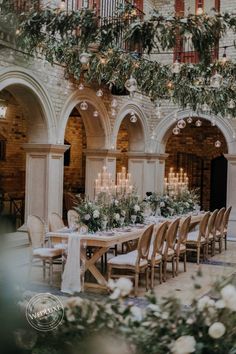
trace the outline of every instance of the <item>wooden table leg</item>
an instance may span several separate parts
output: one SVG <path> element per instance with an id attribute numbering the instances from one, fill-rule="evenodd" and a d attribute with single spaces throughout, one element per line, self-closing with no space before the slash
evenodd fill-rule
<path id="1" fill-rule="evenodd" d="M 98 250 L 96 250 L 91 258 L 87 258 L 85 250 L 81 250 L 81 259 L 85 261 L 85 271 L 88 270 L 94 277 L 99 285 L 101 285 L 105 287 L 107 287 L 107 282 L 103 275 L 101 273 L 96 266 L 96 262 L 100 259 L 102 255 L 106 253 L 109 249 L 108 247 L 104 247 L 102 248 L 98 248 Z"/>

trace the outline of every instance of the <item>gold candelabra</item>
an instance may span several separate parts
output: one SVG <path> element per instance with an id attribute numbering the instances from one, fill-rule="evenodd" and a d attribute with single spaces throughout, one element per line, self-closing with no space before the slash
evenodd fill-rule
<path id="1" fill-rule="evenodd" d="M 170 195 L 177 195 L 188 189 L 189 181 L 189 177 L 188 179 L 187 173 L 184 172 L 183 168 L 180 168 L 180 169 L 179 173 L 174 173 L 174 170 L 172 166 L 169 171 L 168 175 L 165 179 L 164 177 L 164 185 L 165 193 L 169 194 Z"/>

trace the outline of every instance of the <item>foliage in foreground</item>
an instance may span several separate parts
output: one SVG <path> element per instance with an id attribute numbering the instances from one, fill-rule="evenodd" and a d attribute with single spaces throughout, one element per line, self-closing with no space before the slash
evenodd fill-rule
<path id="1" fill-rule="evenodd" d="M 178 354 L 187 354 L 191 353 L 202 354 L 236 354 L 235 334 L 236 328 L 236 289 L 233 285 L 229 284 L 223 286 L 218 284 L 214 290 L 214 299 L 207 296 L 194 300 L 192 306 L 186 309 L 176 298 L 166 298 L 159 302 L 153 294 L 148 297 L 149 303 L 145 309 L 138 307 L 132 303 L 128 303 L 125 299 L 132 287 L 130 280 L 121 278 L 115 283 L 110 283 L 110 287 L 113 291 L 110 297 L 104 302 L 96 302 L 82 299 L 78 297 L 71 297 L 65 303 L 65 317 L 62 325 L 54 331 L 43 334 L 34 332 L 29 329 L 17 331 L 17 344 L 28 353 L 39 354 L 60 354 L 64 353 L 89 354 L 165 354 L 169 353 Z M 24 310 L 24 302 L 20 305 Z"/>

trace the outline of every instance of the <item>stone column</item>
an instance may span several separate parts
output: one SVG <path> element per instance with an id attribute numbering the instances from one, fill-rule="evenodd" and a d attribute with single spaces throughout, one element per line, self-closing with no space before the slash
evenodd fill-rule
<path id="1" fill-rule="evenodd" d="M 228 235 L 234 237 L 236 237 L 236 155 L 225 154 L 226 159 L 227 157 L 228 163 L 228 171 L 227 192 L 227 206 L 232 206 L 232 210 L 230 215 L 229 224 L 229 230 Z"/>
<path id="2" fill-rule="evenodd" d="M 156 192 L 160 193 L 163 191 L 163 187 L 165 170 L 165 160 L 168 156 L 168 154 L 157 154 L 147 153 L 129 152 L 128 154 L 129 158 L 128 167 L 129 172 L 132 174 L 132 178 L 134 185 L 137 189 L 137 191 L 141 198 L 145 197 L 146 192 Z"/>
<path id="3" fill-rule="evenodd" d="M 64 152 L 70 147 L 65 145 L 37 144 L 29 144 L 24 144 L 23 148 L 26 152 L 26 167 L 25 210 L 25 223 L 27 220 L 28 215 L 36 215 L 42 218 L 47 224 L 49 214 L 52 212 L 56 212 L 62 216 L 63 194 L 63 184 L 64 162 Z"/>
<path id="4" fill-rule="evenodd" d="M 86 164 L 85 187 L 85 193 L 92 201 L 94 198 L 94 184 L 95 180 L 97 177 L 98 173 L 102 171 L 102 166 L 107 166 L 108 170 L 112 175 L 112 176 L 115 181 L 116 175 L 116 157 L 118 153 L 118 151 L 114 150 L 84 150 L 84 152 L 86 156 Z"/>

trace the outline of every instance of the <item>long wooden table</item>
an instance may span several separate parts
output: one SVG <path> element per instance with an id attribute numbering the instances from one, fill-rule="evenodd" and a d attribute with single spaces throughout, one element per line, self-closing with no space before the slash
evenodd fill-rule
<path id="1" fill-rule="evenodd" d="M 96 265 L 99 259 L 111 248 L 122 243 L 132 241 L 138 239 L 149 225 L 145 225 L 144 227 L 136 228 L 131 228 L 130 231 L 115 231 L 113 236 L 109 233 L 99 234 L 89 234 L 81 235 L 81 243 L 86 240 L 86 246 L 92 246 L 95 250 L 93 253 L 91 258 L 87 258 L 86 250 L 81 246 L 81 258 L 85 264 L 85 271 L 88 271 L 92 274 L 96 281 L 96 283 L 85 283 L 85 287 L 100 288 L 107 288 L 107 281 L 101 272 Z M 68 230 L 68 233 L 64 231 L 63 232 L 57 231 L 59 232 L 50 232 L 46 234 L 53 244 L 53 240 L 63 239 L 67 239 L 67 241 L 71 234 Z M 200 214 L 192 216 L 191 221 L 190 228 L 192 228 L 198 224 L 201 220 L 204 214 Z M 166 219 L 166 221 L 172 222 L 174 219 Z M 164 219 L 160 219 L 159 226 L 162 221 Z"/>

